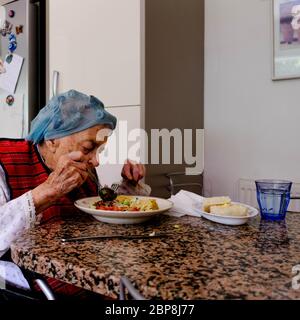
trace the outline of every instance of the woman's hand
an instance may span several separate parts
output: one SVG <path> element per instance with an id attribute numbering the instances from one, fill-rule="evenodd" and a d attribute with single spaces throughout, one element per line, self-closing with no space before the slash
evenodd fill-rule
<path id="1" fill-rule="evenodd" d="M 134 184 L 137 184 L 140 180 L 144 178 L 146 174 L 146 169 L 144 165 L 140 164 L 130 160 L 127 160 L 124 165 L 122 172 L 122 177 L 126 180 L 128 180 Z"/>
<path id="2" fill-rule="evenodd" d="M 86 162 L 84 162 L 84 157 L 83 153 L 79 152 L 73 152 L 69 154 L 62 156 L 59 160 L 55 170 L 51 173 L 46 181 L 42 184 L 32 191 L 33 200 L 36 208 L 37 213 L 41 212 L 51 205 L 56 201 L 63 196 L 67 194 L 76 188 L 80 187 L 86 180 L 88 176 L 88 166 Z"/>

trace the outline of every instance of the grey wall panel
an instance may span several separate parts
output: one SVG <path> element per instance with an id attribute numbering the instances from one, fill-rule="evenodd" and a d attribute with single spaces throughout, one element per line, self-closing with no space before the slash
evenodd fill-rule
<path id="1" fill-rule="evenodd" d="M 159 129 L 166 128 L 170 130 L 175 128 L 186 129 L 203 129 L 204 123 L 204 0 L 146 0 L 146 69 L 145 112 L 146 130 L 150 133 L 151 129 Z M 164 174 L 174 171 L 184 171 L 186 164 L 181 165 L 148 165 L 148 171 L 147 182 L 152 186 L 154 195 L 168 197 L 170 193 L 167 191 L 168 181 Z M 184 180 L 191 182 L 202 182 L 202 177 L 185 177 Z"/>

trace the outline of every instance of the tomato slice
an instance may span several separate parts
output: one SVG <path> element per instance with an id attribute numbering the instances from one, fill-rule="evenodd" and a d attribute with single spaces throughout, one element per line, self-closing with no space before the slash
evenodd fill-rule
<path id="1" fill-rule="evenodd" d="M 131 208 L 126 206 L 120 206 L 120 207 L 111 203 L 108 204 L 103 202 L 104 201 L 100 201 L 94 204 L 97 210 L 112 211 L 121 212 L 123 211 L 138 212 L 140 211 L 140 209 L 136 207 Z"/>

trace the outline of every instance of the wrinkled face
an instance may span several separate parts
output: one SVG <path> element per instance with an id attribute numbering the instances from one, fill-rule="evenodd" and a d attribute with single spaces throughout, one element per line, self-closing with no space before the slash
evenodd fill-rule
<path id="1" fill-rule="evenodd" d="M 52 164 L 54 170 L 60 157 L 75 151 L 81 151 L 84 155 L 84 162 L 90 165 L 91 168 L 97 167 L 99 165 L 98 158 L 99 153 L 103 150 L 107 141 L 109 136 L 112 132 L 110 129 L 103 125 L 99 125 L 81 132 L 59 139 L 55 139 L 52 148 L 53 159 Z"/>

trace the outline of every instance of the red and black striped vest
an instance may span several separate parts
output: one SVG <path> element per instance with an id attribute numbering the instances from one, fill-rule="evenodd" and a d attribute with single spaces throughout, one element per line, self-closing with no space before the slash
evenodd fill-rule
<path id="1" fill-rule="evenodd" d="M 31 143 L 24 140 L 20 140 L 0 139 L 0 162 L 6 174 L 6 181 L 10 190 L 10 196 L 12 200 L 35 188 L 47 180 L 50 173 L 50 171 L 46 166 L 40 156 L 36 147 Z M 92 181 L 88 180 L 82 187 L 76 190 L 63 197 L 54 205 L 42 212 L 42 218 L 41 223 L 46 223 L 54 219 L 59 219 L 63 215 L 70 213 L 71 214 L 78 210 L 74 205 L 74 201 L 81 198 L 97 195 L 97 187 Z M 62 282 L 55 279 L 47 278 L 47 282 L 51 286 L 55 293 L 60 293 L 66 295 L 75 295 L 80 296 L 85 294 L 84 290 Z"/>
<path id="2" fill-rule="evenodd" d="M 37 149 L 32 143 L 24 140 L 20 140 L 0 139 L 0 162 L 6 174 L 6 178 L 10 191 L 10 196 L 12 200 L 35 188 L 47 180 L 50 173 L 50 171 L 46 166 L 41 158 Z M 75 190 L 63 197 L 54 205 L 45 210 L 42 214 L 42 224 L 56 218 L 60 218 L 62 214 L 74 213 L 77 210 L 73 202 L 81 198 L 97 195 L 97 187 L 92 181 L 88 180 L 82 187 Z"/>

